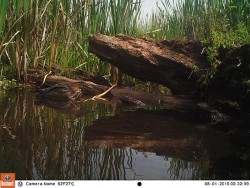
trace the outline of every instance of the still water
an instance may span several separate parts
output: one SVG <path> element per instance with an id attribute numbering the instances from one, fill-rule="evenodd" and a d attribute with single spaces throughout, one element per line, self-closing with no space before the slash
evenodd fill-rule
<path id="1" fill-rule="evenodd" d="M 151 108 L 137 110 L 99 101 L 88 101 L 77 103 L 60 103 L 60 105 L 51 103 L 43 104 L 38 104 L 32 91 L 23 90 L 19 91 L 0 92 L 0 172 L 16 172 L 16 179 L 43 180 L 52 180 L 56 179 L 73 180 L 143 180 L 210 179 L 249 179 L 250 175 L 249 154 L 249 132 L 244 131 L 243 135 L 237 136 L 239 131 L 221 131 L 209 126 L 180 119 L 167 111 Z"/>

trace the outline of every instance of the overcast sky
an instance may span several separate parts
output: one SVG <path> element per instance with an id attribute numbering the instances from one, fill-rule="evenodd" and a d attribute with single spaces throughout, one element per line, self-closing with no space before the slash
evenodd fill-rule
<path id="1" fill-rule="evenodd" d="M 152 10 L 156 10 L 156 2 L 159 1 L 160 3 L 160 0 L 143 0 L 142 11 L 143 11 L 143 15 L 146 15 L 147 13 L 151 14 Z"/>
<path id="2" fill-rule="evenodd" d="M 157 1 L 160 7 L 161 5 L 161 0 L 142 0 L 143 2 L 142 8 L 143 14 L 144 15 L 146 15 L 148 12 L 149 16 L 152 12 L 153 9 L 155 12 L 156 8 L 156 5 Z"/>

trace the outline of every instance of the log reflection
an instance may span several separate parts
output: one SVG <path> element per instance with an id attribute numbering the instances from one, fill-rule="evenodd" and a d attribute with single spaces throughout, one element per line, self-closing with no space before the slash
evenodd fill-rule
<path id="1" fill-rule="evenodd" d="M 81 117 L 77 117 L 73 115 L 61 114 L 52 109 L 42 105 L 35 105 L 34 97 L 30 92 L 22 91 L 19 93 L 11 94 L 16 97 L 10 98 L 1 94 L 0 124 L 1 124 L 0 132 L 1 136 L 0 142 L 1 146 L 0 161 L 0 169 L 4 171 L 15 171 L 18 179 L 126 179 L 125 174 L 125 168 L 132 168 L 132 156 L 128 149 L 114 149 L 103 146 L 99 147 L 91 147 L 84 142 L 84 127 L 90 125 L 94 119 L 109 114 L 113 108 L 106 105 L 91 103 L 85 104 L 82 108 L 87 111 L 92 111 L 92 113 L 88 113 Z"/>
<path id="2" fill-rule="evenodd" d="M 226 155 L 225 148 L 230 148 L 226 139 L 219 134 L 202 130 L 198 131 L 187 124 L 182 126 L 174 126 L 176 122 L 182 123 L 181 120 L 176 121 L 170 113 L 169 119 L 161 114 L 153 114 L 134 111 L 135 112 L 121 113 L 113 117 L 107 118 L 93 122 L 94 120 L 108 116 L 113 113 L 113 107 L 109 105 L 98 103 L 92 101 L 80 104 L 82 115 L 71 113 L 65 113 L 43 105 L 36 105 L 33 94 L 27 91 L 16 91 L 12 93 L 0 94 L 0 171 L 15 172 L 17 179 L 40 179 L 51 180 L 55 179 L 68 180 L 114 180 L 137 179 L 205 179 L 211 175 L 209 174 L 210 162 L 220 155 Z M 157 119 L 162 124 L 162 128 L 166 127 L 167 129 L 163 131 L 151 130 L 152 119 Z M 170 126 L 166 126 L 168 122 L 172 122 Z M 115 129 L 107 129 L 114 125 Z M 155 135 L 162 135 L 161 139 Z M 220 140 L 220 144 L 216 144 L 218 139 Z M 135 127 L 137 131 L 135 135 Z M 225 150 L 221 150 L 222 146 Z"/>

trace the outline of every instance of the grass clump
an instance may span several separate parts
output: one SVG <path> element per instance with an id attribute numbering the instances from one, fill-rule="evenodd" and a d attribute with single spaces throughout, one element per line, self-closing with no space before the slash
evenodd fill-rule
<path id="1" fill-rule="evenodd" d="M 0 76 L 0 90 L 5 90 L 10 89 L 16 87 L 20 86 L 19 85 L 15 79 L 7 79 L 3 76 Z"/>
<path id="2" fill-rule="evenodd" d="M 157 11 L 152 13 L 152 15 L 147 17 L 142 17 L 142 0 L 74 0 L 70 1 L 66 0 L 51 0 L 47 1 L 29 0 L 20 1 L 10 0 L 0 0 L 0 62 L 1 70 L 11 69 L 15 79 L 19 82 L 22 80 L 27 82 L 27 69 L 42 69 L 45 73 L 52 69 L 53 63 L 65 67 L 82 69 L 95 74 L 109 77 L 112 67 L 106 63 L 101 62 L 97 57 L 92 54 L 88 53 L 88 36 L 99 33 L 110 35 L 114 35 L 120 33 L 136 36 L 143 36 L 155 38 L 160 40 L 173 39 L 179 39 L 198 40 L 203 41 L 206 47 L 209 60 L 211 61 L 213 67 L 219 64 L 219 50 L 221 47 L 226 48 L 234 47 L 243 43 L 249 43 L 250 8 L 250 4 L 248 0 L 181 0 L 177 1 L 163 0 L 158 4 Z M 2 74 L 6 75 L 5 70 Z M 12 68 L 5 68 L 7 66 Z"/>
<path id="3" fill-rule="evenodd" d="M 126 1 L 120 0 L 105 1 L 95 0 L 75 0 L 71 1 L 65 0 L 51 0 L 47 1 L 27 0 L 22 1 L 6 0 L 1 0 L 0 27 L 0 56 L 1 62 L 4 56 L 7 57 L 7 63 L 1 65 L 11 66 L 15 73 L 18 81 L 22 80 L 26 83 L 27 79 L 27 69 L 32 68 L 34 69 L 43 67 L 44 71 L 50 71 L 54 63 L 65 67 L 76 68 L 80 68 L 95 74 L 109 74 L 109 66 L 100 62 L 93 54 L 89 54 L 87 50 L 88 46 L 88 37 L 93 34 L 101 33 L 109 35 L 113 35 L 120 33 L 134 35 L 137 31 L 137 24 L 141 9 L 141 0 L 130 0 Z"/>

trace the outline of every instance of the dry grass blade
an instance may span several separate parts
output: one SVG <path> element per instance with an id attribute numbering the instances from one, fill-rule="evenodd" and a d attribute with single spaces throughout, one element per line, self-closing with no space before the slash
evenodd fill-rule
<path id="1" fill-rule="evenodd" d="M 53 73 L 52 72 L 51 70 L 49 73 L 45 75 L 42 83 L 38 88 L 41 88 L 45 82 L 47 77 L 48 76 Z"/>
<path id="2" fill-rule="evenodd" d="M 117 86 L 115 85 L 112 86 L 104 92 L 100 94 L 93 97 L 92 100 L 100 99 L 102 97 L 108 93 L 114 88 Z"/>

